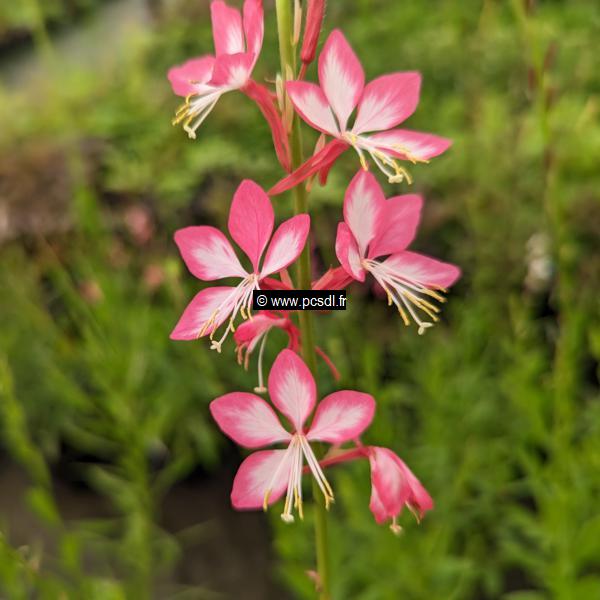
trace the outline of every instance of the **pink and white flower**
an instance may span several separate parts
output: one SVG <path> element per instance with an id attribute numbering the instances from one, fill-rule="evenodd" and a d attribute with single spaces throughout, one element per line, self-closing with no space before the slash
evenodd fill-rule
<path id="1" fill-rule="evenodd" d="M 243 364 L 245 369 L 248 370 L 250 355 L 259 347 L 257 363 L 258 369 L 258 385 L 253 389 L 257 393 L 264 393 L 268 390 L 264 387 L 263 364 L 264 349 L 269 332 L 275 328 L 286 332 L 289 338 L 289 349 L 298 352 L 300 331 L 287 316 L 279 316 L 268 311 L 262 311 L 239 326 L 234 335 L 238 364 Z"/>
<path id="2" fill-rule="evenodd" d="M 394 128 L 413 114 L 419 101 L 421 78 L 418 72 L 399 72 L 381 76 L 366 85 L 363 67 L 342 33 L 335 29 L 329 36 L 319 57 L 318 70 L 320 85 L 302 81 L 287 82 L 286 89 L 299 115 L 310 125 L 323 134 L 334 138 L 295 171 L 275 185 L 269 192 L 273 196 L 288 190 L 320 170 L 324 176 L 338 157 L 349 148 L 354 148 L 364 170 L 368 169 L 367 154 L 392 184 L 406 179 L 410 182 L 410 175 L 397 161 L 424 162 L 444 152 L 451 144 L 450 140 L 426 133 Z M 348 124 L 349 118 L 357 107 L 357 113 L 352 126 Z"/>
<path id="3" fill-rule="evenodd" d="M 361 459 L 368 459 L 370 464 L 372 489 L 371 491 L 370 508 L 378 524 L 391 520 L 390 529 L 398 535 L 402 528 L 398 525 L 397 520 L 405 506 L 413 513 L 419 523 L 426 512 L 433 509 L 434 504 L 431 496 L 405 463 L 391 450 L 387 448 L 371 446 L 364 446 L 357 441 L 358 446 L 348 449 L 332 448 L 320 464 L 323 469 L 339 464 Z"/>
<path id="4" fill-rule="evenodd" d="M 191 59 L 170 69 L 168 77 L 174 93 L 185 98 L 185 102 L 180 106 L 173 121 L 174 125 L 181 123 L 191 139 L 196 139 L 196 131 L 210 113 L 222 95 L 231 91 L 239 90 L 255 101 L 271 128 L 277 155 L 283 167 L 289 171 L 290 159 L 288 139 L 281 118 L 277 111 L 275 99 L 268 90 L 251 79 L 251 75 L 259 56 L 262 47 L 264 31 L 264 20 L 262 0 L 244 0 L 243 13 L 220 0 L 213 0 L 210 5 L 215 51 L 215 56 L 207 55 Z"/>
<path id="5" fill-rule="evenodd" d="M 433 500 L 424 487 L 404 462 L 391 450 L 381 447 L 369 447 L 365 449 L 370 463 L 372 490 L 370 502 L 370 508 L 375 517 L 377 523 L 381 524 L 391 519 L 390 529 L 395 533 L 400 533 L 401 528 L 397 523 L 397 519 L 405 506 L 414 514 L 419 522 L 425 513 L 433 508 Z"/>
<path id="6" fill-rule="evenodd" d="M 213 0 L 210 7 L 216 56 L 207 55 L 189 60 L 183 64 L 170 69 L 168 74 L 174 93 L 185 97 L 186 101 L 178 111 L 174 123 L 182 123 L 190 138 L 195 138 L 197 129 L 214 107 L 216 103 L 224 93 L 243 88 L 248 82 L 262 47 L 264 31 L 264 20 L 262 0 L 244 0 L 243 16 L 238 9 L 229 6 L 221 0 Z"/>
<path id="7" fill-rule="evenodd" d="M 273 329 L 280 329 L 288 335 L 289 342 L 287 348 L 299 354 L 301 347 L 300 330 L 285 312 L 280 315 L 267 311 L 261 311 L 252 318 L 238 326 L 234 335 L 238 364 L 243 365 L 247 371 L 249 365 L 250 355 L 259 347 L 257 362 L 258 384 L 253 390 L 257 393 L 264 393 L 268 390 L 264 385 L 263 365 L 264 351 L 268 334 Z M 319 346 L 315 346 L 315 351 L 323 360 L 330 370 L 335 380 L 339 380 L 340 374 L 332 360 Z"/>
<path id="8" fill-rule="evenodd" d="M 203 290 L 191 301 L 171 334 L 171 340 L 192 340 L 209 334 L 213 348 L 220 352 L 222 344 L 229 332 L 235 331 L 233 323 L 239 312 L 244 320 L 250 316 L 253 291 L 259 289 L 263 278 L 282 270 L 297 259 L 305 245 L 310 225 L 310 217 L 306 214 L 297 215 L 282 223 L 271 238 L 274 225 L 274 213 L 272 205 L 264 190 L 251 180 L 245 180 L 240 184 L 233 197 L 227 227 L 232 238 L 248 257 L 252 268 L 248 271 L 242 266 L 230 242 L 222 232 L 212 226 L 195 226 L 177 230 L 175 239 L 185 263 L 192 274 L 203 281 L 212 281 L 224 278 L 241 278 L 236 287 L 210 287 Z M 214 333 L 229 317 L 229 322 L 221 339 L 213 340 Z"/>
<path id="9" fill-rule="evenodd" d="M 423 201 L 420 196 L 411 194 L 385 199 L 383 191 L 372 174 L 361 170 L 354 177 L 346 191 L 343 210 L 344 222 L 339 223 L 336 241 L 336 254 L 346 272 L 356 280 L 364 282 L 367 272 L 371 274 L 386 292 L 389 304 L 396 306 L 405 324 L 410 325 L 409 315 L 419 327 L 418 331 L 421 335 L 438 320 L 439 309 L 432 301 L 444 302 L 445 298 L 441 294 L 459 278 L 461 272 L 457 266 L 406 250 L 414 238 L 419 224 Z M 431 321 L 423 320 L 415 309 L 428 316 Z"/>
<path id="10" fill-rule="evenodd" d="M 319 403 L 310 426 L 304 426 L 316 403 L 316 387 L 314 379 L 305 363 L 292 350 L 283 350 L 276 359 L 269 375 L 268 388 L 272 403 L 287 419 L 290 425 L 289 432 L 281 423 L 275 412 L 265 400 L 253 394 L 239 392 L 229 393 L 214 400 L 210 405 L 211 413 L 223 432 L 241 446 L 254 449 L 277 443 L 287 443 L 286 449 L 257 451 L 243 461 L 235 477 L 231 497 L 233 506 L 240 510 L 266 508 L 286 494 L 282 519 L 288 523 L 294 520 L 294 508 L 302 519 L 302 476 L 304 459 L 315 478 L 328 506 L 334 499 L 334 494 L 309 443 L 318 441 L 339 444 L 357 438 L 372 421 L 376 403 L 369 394 L 346 390 L 330 394 Z"/>

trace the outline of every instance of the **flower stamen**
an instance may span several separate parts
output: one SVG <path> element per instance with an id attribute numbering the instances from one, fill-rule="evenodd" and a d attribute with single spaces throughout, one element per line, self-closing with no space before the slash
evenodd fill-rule
<path id="1" fill-rule="evenodd" d="M 224 299 L 203 324 L 198 333 L 197 338 L 202 337 L 212 328 L 209 338 L 211 342 L 211 348 L 221 353 L 222 345 L 229 333 L 235 333 L 235 327 L 234 322 L 239 311 L 245 321 L 251 317 L 251 311 L 253 292 L 255 289 L 259 289 L 258 282 L 258 276 L 255 274 L 251 274 L 240 282 Z M 225 310 L 233 302 L 233 308 L 227 325 L 222 336 L 219 340 L 213 340 L 217 327 L 213 327 L 221 310 Z"/>
<path id="2" fill-rule="evenodd" d="M 184 102 L 177 110 L 172 122 L 174 126 L 183 122 L 183 129 L 187 132 L 190 139 L 196 139 L 196 131 L 211 112 L 222 93 L 222 90 L 217 90 L 210 88 L 204 93 L 197 92 L 187 95 Z"/>
<path id="3" fill-rule="evenodd" d="M 334 495 L 331 487 L 327 480 L 309 443 L 305 436 L 300 436 L 300 441 L 308 464 L 323 494 L 325 501 L 326 508 L 329 509 L 330 504 L 334 502 Z"/>
<path id="4" fill-rule="evenodd" d="M 370 272 L 387 294 L 388 305 L 395 305 L 406 327 L 411 323 L 408 314 L 418 326 L 419 335 L 424 334 L 426 330 L 439 321 L 440 309 L 423 296 L 436 300 L 442 303 L 446 300 L 439 292 L 444 292 L 443 288 L 439 287 L 435 290 L 429 288 L 415 280 L 410 280 L 396 273 L 383 263 L 366 258 L 362 263 L 363 268 Z M 421 319 L 415 310 L 417 308 L 429 317 L 430 321 L 425 321 Z"/>

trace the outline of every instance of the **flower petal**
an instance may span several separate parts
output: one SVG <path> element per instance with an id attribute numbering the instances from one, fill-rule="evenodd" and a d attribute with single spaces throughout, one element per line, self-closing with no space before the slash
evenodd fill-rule
<path id="1" fill-rule="evenodd" d="M 349 117 L 355 108 L 364 89 L 365 76 L 362 66 L 343 34 L 338 30 L 334 30 L 329 36 L 320 55 L 318 65 L 319 81 L 329 103 L 337 117 L 340 130 L 344 132 Z"/>
<path id="2" fill-rule="evenodd" d="M 335 136 L 340 134 L 331 108 L 323 92 L 320 87 L 313 83 L 298 81 L 289 81 L 286 85 L 286 89 L 299 115 L 310 125 L 321 132 Z"/>
<path id="3" fill-rule="evenodd" d="M 321 441 L 338 444 L 357 438 L 370 424 L 373 418 L 375 409 L 375 399 L 368 394 L 349 390 L 343 390 L 328 395 L 319 403 L 314 418 L 307 436 L 309 440 Z"/>
<path id="4" fill-rule="evenodd" d="M 323 169 L 332 165 L 339 156 L 349 148 L 348 144 L 339 140 L 335 139 L 328 143 L 318 152 L 313 155 L 292 173 L 281 180 L 269 190 L 269 195 L 278 195 L 294 187 L 315 173 Z"/>
<path id="5" fill-rule="evenodd" d="M 203 290 L 196 295 L 186 308 L 179 321 L 169 336 L 174 340 L 193 340 L 210 334 L 222 324 L 229 316 L 233 307 L 235 287 L 212 287 Z M 214 321 L 204 332 L 203 329 L 209 320 L 214 314 Z"/>
<path id="6" fill-rule="evenodd" d="M 208 281 L 229 277 L 243 277 L 247 275 L 239 261 L 230 243 L 222 232 L 212 226 L 193 226 L 178 230 L 175 234 L 175 241 L 188 268 L 193 275 L 201 280 Z"/>
<path id="7" fill-rule="evenodd" d="M 359 254 L 365 256 L 367 247 L 375 235 L 381 212 L 385 204 L 385 196 L 373 173 L 360 169 L 354 176 L 345 194 L 343 209 L 344 219 L 357 242 Z"/>
<path id="8" fill-rule="evenodd" d="M 288 266 L 298 258 L 306 243 L 310 227 L 310 218 L 308 214 L 301 214 L 293 217 L 282 223 L 276 231 L 269 245 L 261 271 L 261 278 L 280 271 Z"/>
<path id="9" fill-rule="evenodd" d="M 261 398 L 253 394 L 241 392 L 234 392 L 223 395 L 210 402 L 210 412 L 224 434 L 231 438 L 236 443 L 247 448 L 254 448 L 290 440 L 291 436 L 282 426 L 273 409 Z"/>
<path id="10" fill-rule="evenodd" d="M 426 511 L 432 510 L 434 506 L 433 500 L 425 488 L 404 462 L 396 455 L 396 461 L 403 470 L 406 479 L 410 489 L 410 493 L 407 502 L 408 507 L 419 515 L 419 518 L 422 518 Z"/>
<path id="11" fill-rule="evenodd" d="M 369 141 L 375 142 L 378 148 L 391 154 L 398 158 L 405 160 L 416 160 L 424 161 L 439 155 L 449 148 L 452 143 L 451 140 L 430 134 L 408 130 L 398 129 L 388 131 L 374 134 L 367 137 Z"/>
<path id="12" fill-rule="evenodd" d="M 385 130 L 394 127 L 412 115 L 418 105 L 421 80 L 421 75 L 417 72 L 402 72 L 382 76 L 370 82 L 365 88 L 358 107 L 357 117 L 352 131 L 357 134 L 365 132 Z"/>
<path id="13" fill-rule="evenodd" d="M 245 51 L 242 25 L 242 18 L 239 10 L 229 6 L 221 0 L 213 0 L 210 7 L 214 42 L 217 56 L 240 53 Z"/>
<path id="14" fill-rule="evenodd" d="M 408 251 L 403 251 L 388 258 L 382 264 L 391 269 L 399 276 L 427 287 L 434 287 L 447 288 L 454 284 L 460 276 L 461 272 L 457 266 L 434 259 L 424 255 Z"/>
<path id="15" fill-rule="evenodd" d="M 241 91 L 254 101 L 258 106 L 263 116 L 269 125 L 271 130 L 274 145 L 278 159 L 285 171 L 291 171 L 291 160 L 288 136 L 272 95 L 266 88 L 250 79 Z"/>
<path id="16" fill-rule="evenodd" d="M 272 233 L 274 224 L 274 212 L 269 197 L 259 185 L 250 180 L 244 180 L 235 192 L 231 205 L 228 226 L 231 236 L 250 259 L 255 272 L 259 273 L 259 262 L 262 255 Z"/>
<path id="17" fill-rule="evenodd" d="M 265 311 L 253 315 L 253 318 L 244 322 L 237 327 L 234 335 L 234 339 L 238 345 L 246 345 L 249 352 L 253 351 L 258 341 L 262 340 L 262 335 L 273 327 L 285 329 L 287 325 L 287 319 L 282 317 L 278 317 L 272 313 Z"/>
<path id="18" fill-rule="evenodd" d="M 374 258 L 400 252 L 404 250 L 414 239 L 419 224 L 423 200 L 419 195 L 409 194 L 390 198 L 386 201 L 377 224 L 376 234 L 369 247 L 368 258 Z"/>
<path id="19" fill-rule="evenodd" d="M 292 464 L 293 454 L 284 450 L 267 450 L 255 452 L 246 458 L 240 466 L 235 477 L 231 494 L 232 505 L 239 510 L 249 510 L 262 508 L 266 492 L 271 489 L 267 503 L 272 504 L 280 498 L 286 490 Z"/>
<path id="20" fill-rule="evenodd" d="M 213 56 L 208 55 L 191 59 L 180 65 L 173 66 L 168 72 L 168 78 L 171 84 L 172 89 L 175 94 L 184 97 L 196 91 L 196 84 L 206 84 L 212 77 L 215 60 Z"/>
<path id="21" fill-rule="evenodd" d="M 253 53 L 257 58 L 262 47 L 264 32 L 264 17 L 262 0 L 245 0 L 243 7 L 243 24 L 246 41 L 246 48 L 248 52 Z"/>
<path id="22" fill-rule="evenodd" d="M 368 452 L 371 468 L 372 494 L 370 507 L 378 523 L 397 516 L 401 513 L 405 505 L 418 512 L 420 516 L 433 508 L 433 500 L 420 482 L 404 462 L 393 452 L 387 448 L 377 447 L 369 447 Z"/>
<path id="23" fill-rule="evenodd" d="M 361 259 L 356 241 L 349 228 L 344 222 L 338 224 L 335 249 L 337 257 L 345 271 L 355 279 L 362 282 L 365 280 L 365 271 L 360 263 Z"/>
<path id="24" fill-rule="evenodd" d="M 372 447 L 369 453 L 372 486 L 375 493 L 375 499 L 373 498 L 376 510 L 371 509 L 379 523 L 400 514 L 411 492 L 406 482 L 403 471 L 399 467 L 394 453 L 386 448 Z"/>
<path id="25" fill-rule="evenodd" d="M 292 350 L 284 349 L 276 358 L 269 375 L 268 384 L 269 395 L 273 403 L 290 421 L 297 432 L 301 432 L 305 421 L 315 405 L 316 399 L 316 387 L 314 379 L 305 363 Z"/>
<path id="26" fill-rule="evenodd" d="M 249 79 L 252 71 L 255 55 L 251 53 L 236 53 L 238 54 L 222 55 L 217 57 L 215 61 L 212 77 L 209 83 L 213 86 L 219 88 L 228 88 L 223 90 L 224 91 L 239 89 L 245 86 Z"/>
<path id="27" fill-rule="evenodd" d="M 371 495 L 370 500 L 369 507 L 375 518 L 376 524 L 383 524 L 387 520 L 395 515 L 389 513 L 384 504 L 380 496 L 379 491 L 377 486 L 372 483 Z"/>

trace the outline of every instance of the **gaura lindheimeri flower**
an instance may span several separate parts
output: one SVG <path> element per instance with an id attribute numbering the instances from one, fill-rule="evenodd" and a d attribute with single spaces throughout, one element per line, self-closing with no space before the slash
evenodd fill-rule
<path id="1" fill-rule="evenodd" d="M 256 102 L 271 128 L 277 155 L 283 167 L 289 171 L 290 163 L 288 139 L 276 106 L 275 99 L 268 90 L 250 78 L 262 47 L 264 28 L 262 0 L 244 0 L 243 17 L 238 9 L 229 6 L 221 0 L 213 0 L 210 7 L 216 56 L 208 55 L 191 59 L 170 69 L 168 77 L 174 93 L 186 99 L 177 111 L 173 124 L 182 124 L 189 137 L 195 139 L 197 130 L 224 93 L 239 90 Z"/>
<path id="2" fill-rule="evenodd" d="M 414 514 L 419 522 L 425 513 L 433 508 L 433 500 L 420 482 L 402 460 L 391 450 L 381 447 L 366 447 L 366 451 L 370 463 L 372 490 L 370 502 L 370 508 L 375 517 L 377 523 L 381 524 L 390 519 L 392 520 L 390 527 L 394 533 L 400 533 L 401 528 L 397 523 L 397 519 L 405 506 Z"/>
<path id="3" fill-rule="evenodd" d="M 410 184 L 410 175 L 397 161 L 424 162 L 444 152 L 451 144 L 450 140 L 430 134 L 403 129 L 392 129 L 411 116 L 418 104 L 421 78 L 418 72 L 400 72 L 381 76 L 365 85 L 365 75 L 361 64 L 341 32 L 335 29 L 329 36 L 319 57 L 318 68 L 320 85 L 301 81 L 289 81 L 285 87 L 298 113 L 310 125 L 324 134 L 334 138 L 291 174 L 277 183 L 270 191 L 270 195 L 276 195 L 295 186 L 318 171 L 326 173 L 336 159 L 349 148 L 354 148 L 364 170 L 368 169 L 367 154 L 392 183 L 400 182 L 406 178 Z M 357 114 L 352 126 L 348 126 L 348 120 L 358 105 Z"/>
<path id="4" fill-rule="evenodd" d="M 371 422 L 375 408 L 375 401 L 370 395 L 354 391 L 341 391 L 330 394 L 319 403 L 310 426 L 304 426 L 316 403 L 316 384 L 308 368 L 293 351 L 286 349 L 278 355 L 269 374 L 268 389 L 272 403 L 289 420 L 290 432 L 283 427 L 275 412 L 265 400 L 253 394 L 240 392 L 227 394 L 216 399 L 210 405 L 211 413 L 223 432 L 241 446 L 253 449 L 277 443 L 287 443 L 287 449 L 257 451 L 243 461 L 235 477 L 231 497 L 234 508 L 241 510 L 265 508 L 286 494 L 282 520 L 292 523 L 294 510 L 303 518 L 301 483 L 304 459 L 315 478 L 328 506 L 334 499 L 333 492 L 309 443 L 316 441 L 340 444 L 358 437 Z"/>
<path id="5" fill-rule="evenodd" d="M 268 390 L 264 385 L 263 365 L 264 349 L 269 332 L 273 329 L 279 329 L 285 332 L 289 339 L 288 348 L 299 354 L 301 347 L 300 331 L 287 314 L 283 313 L 279 315 L 268 311 L 262 311 L 252 316 L 254 317 L 238 326 L 234 335 L 238 364 L 243 365 L 246 370 L 248 369 L 250 356 L 258 345 L 259 349 L 257 362 L 258 374 L 258 385 L 253 389 L 257 393 L 264 393 Z M 323 360 L 330 369 L 334 379 L 339 380 L 340 375 L 332 360 L 320 347 L 316 346 L 315 351 Z"/>
<path id="6" fill-rule="evenodd" d="M 243 364 L 245 369 L 248 369 L 250 356 L 259 345 L 258 362 L 258 385 L 253 390 L 258 393 L 264 393 L 268 390 L 264 387 L 263 364 L 263 356 L 268 334 L 274 327 L 287 332 L 289 339 L 289 349 L 298 352 L 300 332 L 288 316 L 280 316 L 268 311 L 263 311 L 254 315 L 252 319 L 245 322 L 238 327 L 234 335 L 238 364 Z"/>
<path id="7" fill-rule="evenodd" d="M 209 335 L 212 342 L 211 348 L 220 351 L 223 342 L 230 331 L 235 331 L 233 323 L 239 312 L 244 319 L 250 317 L 253 291 L 260 288 L 261 279 L 278 272 L 297 259 L 305 244 L 309 231 L 310 219 L 307 214 L 297 215 L 282 223 L 271 238 L 274 224 L 274 214 L 272 204 L 263 189 L 251 180 L 244 180 L 234 194 L 229 214 L 228 227 L 230 235 L 247 256 L 253 268 L 248 272 L 239 261 L 229 241 L 222 232 L 212 226 L 197 226 L 184 228 L 176 232 L 175 239 L 183 259 L 191 273 L 201 280 L 210 281 L 225 278 L 241 278 L 237 286 L 210 287 L 199 292 L 185 310 L 170 336 L 174 340 L 190 340 Z M 214 333 L 229 317 L 229 322 L 221 339 L 213 340 Z M 266 249 L 266 254 L 261 266 L 261 259 Z"/>
<path id="8" fill-rule="evenodd" d="M 168 75 L 169 80 L 175 93 L 187 99 L 178 111 L 174 123 L 182 123 L 185 130 L 191 138 L 195 138 L 197 129 L 211 111 L 222 94 L 243 88 L 249 80 L 262 46 L 264 31 L 264 20 L 262 0 L 244 0 L 243 19 L 239 10 L 229 6 L 221 0 L 212 0 L 210 8 L 216 57 L 207 55 L 189 60 L 183 64 L 170 69 Z"/>
<path id="9" fill-rule="evenodd" d="M 371 493 L 370 508 L 375 517 L 377 523 L 381 524 L 391 519 L 390 529 L 398 535 L 402 528 L 398 525 L 397 520 L 405 506 L 411 511 L 419 522 L 427 511 L 433 509 L 434 504 L 431 497 L 424 487 L 408 467 L 392 450 L 381 447 L 359 445 L 355 448 L 347 449 L 333 448 L 330 452 L 320 463 L 322 468 L 359 459 L 368 459 L 370 464 L 372 489 Z"/>
<path id="10" fill-rule="evenodd" d="M 404 195 L 386 199 L 381 188 L 372 174 L 365 171 L 359 171 L 352 180 L 345 194 L 343 211 L 344 221 L 338 225 L 336 244 L 336 254 L 345 270 L 356 280 L 363 282 L 367 273 L 371 274 L 386 292 L 389 304 L 396 306 L 405 324 L 409 325 L 411 316 L 419 328 L 418 333 L 422 334 L 438 320 L 439 309 L 432 301 L 444 302 L 445 298 L 441 294 L 459 278 L 461 272 L 458 267 L 406 250 L 416 235 L 423 201 L 419 195 Z M 419 317 L 418 310 L 425 314 L 431 321 L 423 320 Z"/>

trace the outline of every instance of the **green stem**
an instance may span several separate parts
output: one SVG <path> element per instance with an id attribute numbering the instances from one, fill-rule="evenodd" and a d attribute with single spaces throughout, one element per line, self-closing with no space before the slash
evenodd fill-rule
<path id="1" fill-rule="evenodd" d="M 327 521 L 327 513 L 324 500 L 321 495 L 317 483 L 313 479 L 313 496 L 315 500 L 315 536 L 317 567 L 319 578 L 319 600 L 330 600 L 330 578 Z M 296 62 L 295 49 L 292 39 L 292 29 L 293 17 L 291 0 L 276 0 L 276 9 L 282 77 L 296 73 Z M 302 355 L 311 372 L 316 376 L 315 334 L 312 311 L 301 311 L 299 316 L 302 345 Z M 300 289 L 310 290 L 311 286 L 311 273 L 310 240 L 308 240 L 298 262 L 297 280 Z M 303 163 L 302 140 L 299 119 L 294 115 L 290 136 L 290 141 L 293 170 Z M 305 187 L 302 183 L 293 189 L 295 214 L 308 213 L 308 195 Z"/>

